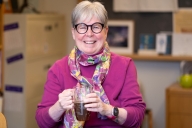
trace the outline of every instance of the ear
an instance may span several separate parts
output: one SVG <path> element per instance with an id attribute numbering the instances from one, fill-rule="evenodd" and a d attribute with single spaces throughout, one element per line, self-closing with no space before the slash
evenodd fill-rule
<path id="1" fill-rule="evenodd" d="M 106 27 L 105 30 L 105 37 L 107 38 L 108 31 L 108 27 Z"/>
<path id="2" fill-rule="evenodd" d="M 108 31 L 108 27 L 105 28 L 106 34 L 107 36 Z"/>
<path id="3" fill-rule="evenodd" d="M 72 36 L 75 41 L 75 29 L 73 28 L 71 28 Z"/>

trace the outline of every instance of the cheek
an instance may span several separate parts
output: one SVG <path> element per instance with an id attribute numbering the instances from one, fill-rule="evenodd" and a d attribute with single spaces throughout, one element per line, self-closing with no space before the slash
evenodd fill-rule
<path id="1" fill-rule="evenodd" d="M 74 38 L 73 36 L 74 40 L 79 41 L 77 40 L 81 41 L 83 39 L 83 35 L 78 34 L 74 34 Z"/>
<path id="2" fill-rule="evenodd" d="M 77 40 L 82 40 L 84 36 L 83 34 L 75 34 L 76 41 Z"/>
<path id="3" fill-rule="evenodd" d="M 106 34 L 103 34 L 97 37 L 99 38 L 97 39 L 102 40 L 106 40 L 107 36 Z"/>
<path id="4" fill-rule="evenodd" d="M 82 40 L 83 36 L 84 35 L 78 34 L 73 28 L 72 32 L 72 36 L 75 41 Z"/>
<path id="5" fill-rule="evenodd" d="M 102 35 L 102 37 L 105 41 L 107 38 L 107 32 L 109 31 L 105 30 Z"/>
<path id="6" fill-rule="evenodd" d="M 82 40 L 84 36 L 83 35 L 79 35 L 76 37 L 78 40 Z"/>

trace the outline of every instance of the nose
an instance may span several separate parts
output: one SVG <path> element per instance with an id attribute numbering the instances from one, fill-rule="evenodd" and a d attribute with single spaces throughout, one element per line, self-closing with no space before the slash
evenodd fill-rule
<path id="1" fill-rule="evenodd" d="M 87 36 L 92 36 L 93 34 L 92 29 L 91 31 L 91 26 L 88 26 L 88 29 L 86 33 Z"/>

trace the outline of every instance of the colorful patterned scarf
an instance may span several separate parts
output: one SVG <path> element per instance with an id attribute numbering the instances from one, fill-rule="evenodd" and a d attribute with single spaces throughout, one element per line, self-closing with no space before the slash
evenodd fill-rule
<path id="1" fill-rule="evenodd" d="M 69 56 L 68 63 L 69 66 L 71 71 L 71 75 L 78 80 L 79 83 L 84 86 L 92 86 L 95 93 L 97 93 L 97 94 L 104 103 L 109 104 L 110 104 L 108 99 L 106 95 L 102 86 L 102 82 L 103 82 L 108 72 L 110 64 L 110 57 L 111 55 L 109 49 L 108 43 L 106 42 L 104 47 L 103 52 L 100 53 L 95 55 L 87 55 L 85 54 L 76 47 L 72 50 Z M 74 109 L 70 110 L 67 110 L 64 117 L 64 123 L 66 128 L 77 128 L 80 126 L 76 118 L 75 114 Z M 79 64 L 83 65 L 84 66 L 94 65 L 97 64 L 92 78 L 86 78 L 83 76 L 81 76 L 80 68 Z M 105 119 L 106 119 L 106 117 L 101 115 L 98 112 L 98 118 Z"/>

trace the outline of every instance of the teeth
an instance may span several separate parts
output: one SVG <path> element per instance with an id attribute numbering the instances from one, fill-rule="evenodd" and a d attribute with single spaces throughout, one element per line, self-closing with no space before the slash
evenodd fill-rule
<path id="1" fill-rule="evenodd" d="M 87 44 L 93 44 L 95 42 L 84 42 Z"/>

